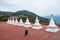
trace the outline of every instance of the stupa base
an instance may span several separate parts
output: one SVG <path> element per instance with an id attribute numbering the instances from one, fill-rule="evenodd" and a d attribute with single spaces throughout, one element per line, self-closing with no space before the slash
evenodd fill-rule
<path id="1" fill-rule="evenodd" d="M 55 29 L 49 28 L 47 28 L 46 31 L 51 32 L 58 32 L 60 30 L 57 28 L 53 28 Z"/>
<path id="2" fill-rule="evenodd" d="M 32 27 L 32 25 L 24 25 L 24 27 L 28 27 L 26 28 L 31 27 Z"/>
<path id="3" fill-rule="evenodd" d="M 18 26 L 23 26 L 23 24 L 18 24 Z"/>
<path id="4" fill-rule="evenodd" d="M 15 23 L 10 23 L 13 24 Z"/>
<path id="5" fill-rule="evenodd" d="M 7 24 L 11 24 L 13 23 L 9 23 Z"/>
<path id="6" fill-rule="evenodd" d="M 41 29 L 43 27 L 32 27 L 32 29 Z"/>
<path id="7" fill-rule="evenodd" d="M 18 25 L 18 23 L 13 24 L 16 25 Z"/>

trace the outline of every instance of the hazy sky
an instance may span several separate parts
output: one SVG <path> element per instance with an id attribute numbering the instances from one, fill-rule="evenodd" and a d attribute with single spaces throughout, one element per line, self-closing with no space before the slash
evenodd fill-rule
<path id="1" fill-rule="evenodd" d="M 60 0 L 0 0 L 0 11 L 15 11 L 13 12 L 20 10 L 26 10 L 36 13 L 38 15 L 43 16 L 52 15 L 50 14 L 56 15 L 60 15 Z"/>

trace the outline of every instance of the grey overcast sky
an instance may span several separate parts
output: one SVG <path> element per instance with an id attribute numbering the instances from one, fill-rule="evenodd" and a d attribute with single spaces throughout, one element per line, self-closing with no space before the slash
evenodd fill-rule
<path id="1" fill-rule="evenodd" d="M 20 10 L 27 10 L 35 13 L 40 16 L 48 16 L 52 14 L 55 15 L 60 15 L 60 0 L 0 0 L 0 11 L 15 11 L 13 12 Z"/>

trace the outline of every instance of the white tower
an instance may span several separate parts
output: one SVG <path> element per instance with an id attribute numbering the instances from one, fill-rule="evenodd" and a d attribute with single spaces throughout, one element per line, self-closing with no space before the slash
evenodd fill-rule
<path id="1" fill-rule="evenodd" d="M 7 23 L 9 24 L 10 21 L 8 17 Z"/>
<path id="2" fill-rule="evenodd" d="M 23 26 L 24 25 L 21 17 L 18 25 L 19 26 Z"/>
<path id="3" fill-rule="evenodd" d="M 7 23 L 10 24 L 12 24 L 12 22 L 11 18 L 8 18 L 8 19 Z"/>
<path id="4" fill-rule="evenodd" d="M 12 24 L 16 23 L 14 21 L 14 17 L 11 21 L 12 21 L 11 25 Z"/>
<path id="5" fill-rule="evenodd" d="M 57 26 L 54 21 L 53 15 L 51 15 L 51 17 L 49 25 L 47 27 L 46 31 L 52 32 L 56 32 L 60 30 L 57 28 Z"/>
<path id="6" fill-rule="evenodd" d="M 40 23 L 39 22 L 38 17 L 36 17 L 35 24 L 34 23 L 32 29 L 41 29 L 42 27 Z"/>
<path id="7" fill-rule="evenodd" d="M 24 27 L 32 27 L 31 23 L 29 21 L 27 16 L 26 22 L 24 23 Z"/>
<path id="8" fill-rule="evenodd" d="M 18 25 L 18 21 L 16 17 L 14 25 Z"/>

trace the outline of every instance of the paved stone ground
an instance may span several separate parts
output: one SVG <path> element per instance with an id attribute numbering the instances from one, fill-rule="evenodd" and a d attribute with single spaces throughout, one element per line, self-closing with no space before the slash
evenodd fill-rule
<path id="1" fill-rule="evenodd" d="M 56 33 L 47 32 L 45 31 L 46 27 L 46 25 L 41 25 L 44 27 L 41 29 L 37 30 L 31 29 L 33 28 L 28 28 L 29 34 L 26 36 L 24 36 L 24 30 L 27 28 L 22 27 L 9 24 L 8 24 L 5 22 L 0 22 L 0 40 L 60 40 L 60 31 Z M 60 30 L 60 27 L 59 28 Z"/>

